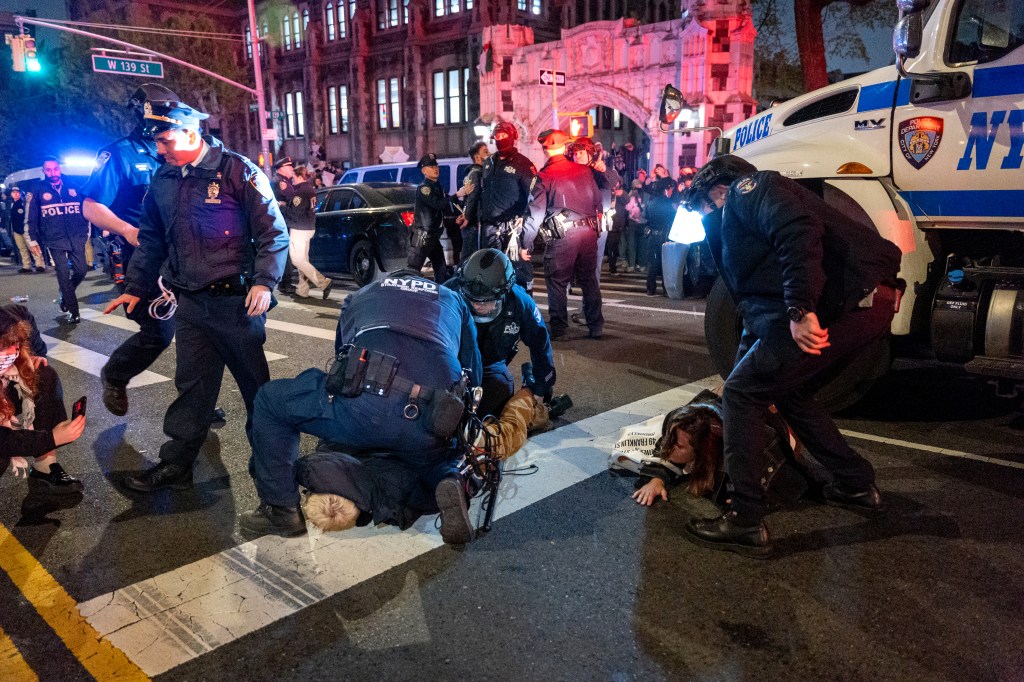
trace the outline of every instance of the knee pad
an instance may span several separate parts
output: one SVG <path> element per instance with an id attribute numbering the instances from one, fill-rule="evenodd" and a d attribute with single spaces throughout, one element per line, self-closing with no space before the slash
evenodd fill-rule
<path id="1" fill-rule="evenodd" d="M 333 494 L 320 494 L 314 493 L 304 497 L 302 505 L 305 518 L 322 531 L 327 532 L 334 532 L 347 530 L 355 526 L 360 513 L 354 502 L 344 497 Z"/>

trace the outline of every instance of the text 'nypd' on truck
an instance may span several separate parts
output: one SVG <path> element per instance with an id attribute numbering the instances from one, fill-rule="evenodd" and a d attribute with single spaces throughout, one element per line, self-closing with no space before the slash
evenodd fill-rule
<path id="1" fill-rule="evenodd" d="M 903 250 L 901 274 L 909 285 L 892 328 L 896 348 L 930 349 L 937 360 L 961 364 L 971 371 L 1000 378 L 1012 384 L 1024 381 L 1024 128 L 1024 0 L 896 0 L 901 17 L 894 34 L 896 64 L 823 88 L 769 109 L 725 132 L 733 151 L 763 170 L 776 170 L 807 185 L 843 211 L 872 226 Z M 731 368 L 738 336 L 735 310 L 720 282 L 708 299 L 706 326 L 708 344 L 720 372 Z M 870 351 L 820 397 L 835 408 L 853 402 L 890 366 L 888 343 Z"/>

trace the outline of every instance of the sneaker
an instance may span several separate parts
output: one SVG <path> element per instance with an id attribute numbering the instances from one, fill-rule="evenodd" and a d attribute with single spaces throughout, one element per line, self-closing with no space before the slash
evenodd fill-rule
<path id="1" fill-rule="evenodd" d="M 239 514 L 239 529 L 245 534 L 254 536 L 271 535 L 286 537 L 294 537 L 302 535 L 307 532 L 305 520 L 299 508 L 295 507 L 273 505 L 266 503 L 261 503 L 257 509 Z"/>
<path id="2" fill-rule="evenodd" d="M 457 478 L 446 478 L 439 483 L 435 491 L 435 496 L 441 519 L 440 533 L 444 542 L 448 544 L 463 545 L 471 542 L 474 537 L 475 532 L 469 517 L 466 494 L 462 484 Z"/>
<path id="3" fill-rule="evenodd" d="M 31 467 L 28 474 L 28 481 L 31 492 L 46 494 L 70 494 L 83 492 L 84 487 L 81 481 L 67 474 L 59 463 L 52 463 L 49 473 L 43 473 Z"/>
<path id="4" fill-rule="evenodd" d="M 701 519 L 691 519 L 684 528 L 686 540 L 707 548 L 735 552 L 752 558 L 765 559 L 771 556 L 772 548 L 767 528 L 763 521 L 751 526 L 741 525 L 736 522 L 735 512 L 728 512 L 718 517 Z"/>
<path id="5" fill-rule="evenodd" d="M 129 406 L 127 392 L 125 386 L 117 386 L 104 379 L 101 371 L 101 379 L 103 386 L 103 393 L 102 400 L 107 410 L 116 416 L 123 416 L 127 413 Z"/>
<path id="6" fill-rule="evenodd" d="M 328 299 L 333 287 L 333 280 L 327 278 L 325 286 L 322 289 L 322 297 L 324 301 Z"/>
<path id="7" fill-rule="evenodd" d="M 191 466 L 169 462 L 162 462 L 145 471 L 135 474 L 125 475 L 123 481 L 126 487 L 137 492 L 153 492 L 162 488 L 187 489 L 192 487 L 193 475 Z"/>

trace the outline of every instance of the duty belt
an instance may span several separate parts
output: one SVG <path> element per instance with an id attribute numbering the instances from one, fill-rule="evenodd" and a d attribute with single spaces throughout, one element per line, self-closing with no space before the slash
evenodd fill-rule
<path id="1" fill-rule="evenodd" d="M 244 275 L 234 275 L 234 276 L 222 278 L 206 286 L 195 293 L 200 293 L 207 292 L 214 296 L 229 296 L 244 295 L 248 293 L 249 286 Z"/>

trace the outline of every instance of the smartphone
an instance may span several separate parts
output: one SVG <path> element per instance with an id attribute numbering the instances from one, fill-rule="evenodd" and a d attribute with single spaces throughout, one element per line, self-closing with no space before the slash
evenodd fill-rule
<path id="1" fill-rule="evenodd" d="M 87 397 L 83 396 L 78 400 L 74 403 L 72 413 L 72 419 L 74 419 L 85 414 L 87 402 Z"/>

